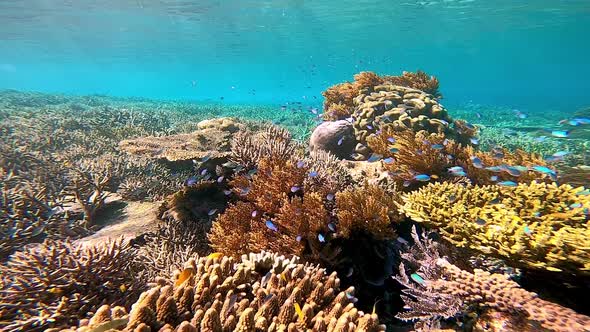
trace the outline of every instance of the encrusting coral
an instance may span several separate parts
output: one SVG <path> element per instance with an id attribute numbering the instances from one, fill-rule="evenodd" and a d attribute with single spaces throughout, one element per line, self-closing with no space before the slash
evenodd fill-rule
<path id="1" fill-rule="evenodd" d="M 447 183 L 430 184 L 403 197 L 404 202 L 401 211 L 413 220 L 439 230 L 443 238 L 459 247 L 467 247 L 494 256 L 505 258 L 512 266 L 542 269 L 553 271 L 566 271 L 574 274 L 587 275 L 590 270 L 590 204 L 590 195 L 584 187 L 575 188 L 567 184 L 563 185 L 532 182 L 513 187 L 491 186 L 476 186 Z"/>
<path id="2" fill-rule="evenodd" d="M 401 188 L 414 189 L 428 181 L 437 181 L 466 182 L 480 185 L 497 183 L 505 181 L 528 182 L 535 180 L 551 182 L 556 179 L 556 171 L 544 161 L 541 157 L 518 150 L 511 152 L 504 149 L 498 148 L 488 152 L 478 151 L 471 146 L 458 144 L 455 140 L 449 139 L 442 133 L 428 133 L 424 131 L 415 132 L 410 130 L 396 131 L 387 126 L 377 135 L 368 139 L 368 146 L 383 160 L 383 167 Z M 430 179 L 424 181 L 418 175 L 427 175 Z"/>
<path id="3" fill-rule="evenodd" d="M 136 251 L 120 241 L 112 241 L 103 245 L 92 247 L 75 245 L 68 241 L 47 241 L 41 244 L 14 253 L 6 263 L 0 266 L 0 275 L 2 286 L 0 293 L 0 330 L 5 331 L 43 331 L 47 328 L 55 326 L 66 326 L 84 317 L 86 313 L 94 311 L 103 304 L 129 305 L 142 289 L 145 282 L 142 276 L 135 271 L 139 262 L 136 257 Z"/>
<path id="4" fill-rule="evenodd" d="M 358 96 L 362 90 L 367 89 L 370 93 L 375 86 L 386 83 L 421 90 L 432 95 L 437 98 L 442 97 L 438 91 L 439 83 L 436 78 L 418 70 L 416 73 L 409 72 L 405 72 L 400 76 L 379 76 L 373 72 L 365 71 L 354 75 L 354 81 L 342 83 L 333 86 L 321 93 L 324 97 L 324 120 L 338 120 L 346 118 L 350 116 L 354 109 L 354 98 Z"/>
<path id="5" fill-rule="evenodd" d="M 327 275 L 324 269 L 312 265 L 299 263 L 296 257 L 290 259 L 265 252 L 241 257 L 241 261 L 215 255 L 188 260 L 182 271 L 177 271 L 172 280 L 158 279 L 157 284 L 140 296 L 128 315 L 123 314 L 120 308 L 102 307 L 91 320 L 80 321 L 79 327 L 65 330 L 83 332 L 107 326 L 116 331 L 200 331 L 207 332 L 230 331 L 299 331 L 303 330 L 324 331 L 385 331 L 385 326 L 379 324 L 377 314 L 366 314 L 355 308 L 354 287 L 340 292 L 338 278 L 335 273 Z"/>
<path id="6" fill-rule="evenodd" d="M 576 331 L 590 331 L 590 317 L 579 314 L 572 310 L 542 299 L 534 293 L 526 291 L 505 275 L 493 274 L 476 268 L 473 273 L 463 270 L 452 264 L 445 258 L 440 256 L 438 245 L 425 234 L 420 238 L 413 227 L 412 235 L 416 245 L 402 256 L 406 263 L 400 263 L 399 274 L 394 278 L 405 287 L 402 297 L 406 306 L 404 311 L 396 316 L 403 320 L 419 320 L 418 327 L 422 324 L 431 325 L 441 318 L 451 318 L 478 309 L 484 311 L 483 318 L 487 324 L 494 320 L 494 313 L 499 312 L 504 323 L 504 329 L 509 324 L 518 331 L 539 331 L 543 330 L 563 332 Z"/>

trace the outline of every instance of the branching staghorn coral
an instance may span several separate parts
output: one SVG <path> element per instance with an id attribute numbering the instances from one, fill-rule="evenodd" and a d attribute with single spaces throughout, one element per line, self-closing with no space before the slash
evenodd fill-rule
<path id="1" fill-rule="evenodd" d="M 556 177 L 557 172 L 538 156 L 518 150 L 511 152 L 504 149 L 497 148 L 489 152 L 477 151 L 471 146 L 462 145 L 440 133 L 428 133 L 424 131 L 415 132 L 408 130 L 396 131 L 386 126 L 379 135 L 369 138 L 368 145 L 373 151 L 384 159 L 384 167 L 400 186 L 414 189 L 424 183 L 416 179 L 416 175 L 428 175 L 432 181 L 461 181 L 480 185 L 497 183 L 505 181 L 524 182 L 529 182 L 534 180 L 551 181 Z"/>
<path id="2" fill-rule="evenodd" d="M 127 316 L 123 316 L 118 326 L 113 326 L 115 330 L 136 331 L 150 330 L 171 331 L 287 331 L 310 330 L 321 332 L 326 331 L 347 331 L 372 332 L 385 331 L 385 326 L 379 324 L 377 314 L 364 314 L 354 307 L 354 288 L 349 288 L 344 291 L 339 291 L 339 280 L 334 272 L 328 276 L 324 269 L 311 265 L 298 263 L 296 258 L 291 259 L 267 253 L 245 256 L 237 262 L 227 257 L 199 257 L 189 260 L 182 271 L 177 271 L 172 280 L 159 279 L 157 285 L 142 294 Z M 112 309 L 104 307 L 89 321 L 84 321 L 79 328 L 67 330 L 82 332 L 112 322 Z"/>
<path id="3" fill-rule="evenodd" d="M 553 271 L 566 271 L 574 274 L 587 275 L 590 270 L 590 216 L 588 212 L 590 208 L 590 195 L 584 187 L 574 188 L 568 185 L 561 185 L 532 182 L 514 187 L 488 186 L 467 186 L 449 183 L 430 184 L 403 197 L 404 202 L 401 211 L 413 220 L 439 230 L 444 239 L 459 247 L 467 247 L 494 256 L 505 258 L 512 266 L 542 269 Z"/>
<path id="4" fill-rule="evenodd" d="M 40 245 L 31 247 L 15 253 L 5 264 L 0 266 L 0 273 L 3 287 L 0 291 L 0 328 L 4 331 L 42 331 L 49 327 L 66 326 L 84 317 L 86 313 L 94 311 L 104 303 L 128 305 L 135 300 L 145 281 L 136 269 L 138 263 L 135 250 L 120 241 L 113 241 L 97 247 L 86 247 L 75 245 L 68 241 L 47 241 Z"/>
<path id="5" fill-rule="evenodd" d="M 269 124 L 262 130 L 257 132 L 253 131 L 246 131 L 238 132 L 233 138 L 231 142 L 231 159 L 246 168 L 254 167 L 262 158 L 275 158 L 284 160 L 289 158 L 302 156 L 303 147 L 292 140 L 292 136 L 286 129 Z"/>
<path id="6" fill-rule="evenodd" d="M 430 239 L 424 233 L 421 239 L 414 228 L 412 234 L 416 245 L 401 256 L 408 264 L 401 263 L 398 275 L 394 278 L 407 288 L 402 291 L 406 310 L 396 316 L 403 320 L 419 320 L 418 325 L 443 318 L 450 318 L 474 309 L 485 310 L 483 320 L 490 320 L 489 313 L 500 312 L 504 314 L 504 329 L 509 328 L 521 331 L 536 331 L 543 330 L 563 332 L 572 331 L 590 331 L 590 317 L 579 314 L 572 310 L 539 298 L 536 294 L 525 290 L 505 275 L 493 274 L 476 268 L 473 273 L 463 270 L 448 262 L 446 258 L 440 257 L 439 250 L 435 242 Z"/>

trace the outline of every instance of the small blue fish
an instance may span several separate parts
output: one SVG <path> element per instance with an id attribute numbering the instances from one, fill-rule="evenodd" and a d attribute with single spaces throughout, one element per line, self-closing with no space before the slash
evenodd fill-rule
<path id="1" fill-rule="evenodd" d="M 375 128 L 371 125 L 368 125 L 367 123 L 367 127 L 366 125 L 367 129 L 372 130 Z"/>
<path id="2" fill-rule="evenodd" d="M 493 181 L 494 182 L 498 180 L 498 176 L 494 175 L 490 177 L 490 181 Z"/>
<path id="3" fill-rule="evenodd" d="M 270 219 L 266 221 L 265 224 L 270 230 L 277 232 L 278 230 L 278 229 L 274 223 L 270 220 Z"/>
<path id="4" fill-rule="evenodd" d="M 532 234 L 532 232 L 528 226 L 524 226 L 524 230 L 523 228 L 524 233 L 528 236 L 531 236 Z"/>
<path id="5" fill-rule="evenodd" d="M 569 133 L 571 133 L 567 130 L 552 130 L 551 133 L 551 135 L 557 138 L 565 138 L 569 137 Z"/>
<path id="6" fill-rule="evenodd" d="M 333 223 L 329 223 L 328 226 L 328 228 L 331 230 L 329 231 L 336 232 L 336 228 L 334 224 Z"/>
<path id="7" fill-rule="evenodd" d="M 502 171 L 503 169 L 503 167 L 497 166 L 489 166 L 491 167 L 486 167 L 485 169 L 490 171 L 495 172 L 497 173 Z"/>
<path id="8" fill-rule="evenodd" d="M 218 184 L 219 183 L 223 182 L 224 178 L 224 176 L 219 176 L 217 180 Z"/>
<path id="9" fill-rule="evenodd" d="M 201 162 L 205 163 L 206 162 L 209 160 L 210 160 L 211 156 L 209 155 L 204 156 L 201 160 Z"/>
<path id="10" fill-rule="evenodd" d="M 506 168 L 505 166 L 505 171 L 509 174 L 513 176 L 517 177 L 521 175 L 521 172 L 516 168 L 511 166 L 507 166 Z"/>
<path id="11" fill-rule="evenodd" d="M 197 183 L 197 178 L 193 176 L 192 176 L 187 179 L 186 184 L 187 186 L 191 186 Z"/>
<path id="12" fill-rule="evenodd" d="M 485 220 L 481 218 L 477 218 L 475 222 L 476 224 L 480 226 L 484 226 L 486 223 L 486 221 Z"/>
<path id="13" fill-rule="evenodd" d="M 456 172 L 460 172 L 464 171 L 463 167 L 459 166 L 453 166 L 448 169 L 448 172 L 454 173 Z"/>
<path id="14" fill-rule="evenodd" d="M 253 170 L 249 170 L 247 174 L 249 175 L 247 176 L 252 176 L 256 174 L 257 173 L 257 169 L 251 169 Z"/>
<path id="15" fill-rule="evenodd" d="M 481 159 L 475 156 L 473 156 L 470 158 L 472 162 L 474 167 L 478 168 L 482 168 L 484 167 L 482 162 Z"/>
<path id="16" fill-rule="evenodd" d="M 311 171 L 309 174 L 310 177 L 314 178 L 318 176 L 318 172 L 316 171 Z"/>
<path id="17" fill-rule="evenodd" d="M 536 137 L 535 140 L 537 142 L 542 142 L 546 140 L 547 138 L 547 136 L 538 136 L 540 137 Z"/>
<path id="18" fill-rule="evenodd" d="M 540 166 L 537 165 L 532 167 L 532 169 L 535 171 L 546 174 L 555 174 L 555 171 L 545 166 Z"/>
<path id="19" fill-rule="evenodd" d="M 344 136 L 343 136 L 337 141 L 337 145 L 340 146 L 342 145 L 344 138 Z"/>
<path id="20" fill-rule="evenodd" d="M 573 119 L 572 119 L 567 122 L 569 125 L 576 126 L 580 125 L 580 122 L 577 121 Z"/>
<path id="21" fill-rule="evenodd" d="M 565 156 L 569 154 L 571 152 L 567 151 L 559 151 L 555 153 L 551 156 L 558 158 L 564 157 Z"/>
<path id="22" fill-rule="evenodd" d="M 252 211 L 251 215 L 252 217 L 256 217 L 258 212 L 259 211 L 255 210 L 253 211 Z"/>
<path id="23" fill-rule="evenodd" d="M 419 174 L 414 177 L 415 180 L 425 182 L 430 181 L 431 177 L 429 175 L 425 174 Z"/>
<path id="24" fill-rule="evenodd" d="M 576 117 L 577 118 L 573 118 L 573 120 L 580 124 L 590 124 L 590 118 L 586 118 Z"/>
<path id="25" fill-rule="evenodd" d="M 395 138 L 391 137 L 388 137 L 387 140 L 388 141 L 393 144 L 394 143 L 396 142 Z"/>
<path id="26" fill-rule="evenodd" d="M 319 242 L 325 243 L 323 242 L 325 242 L 325 238 L 320 232 L 317 237 L 318 237 Z"/>
<path id="27" fill-rule="evenodd" d="M 251 190 L 250 187 L 245 187 L 247 188 L 241 188 L 240 191 L 240 195 L 245 196 L 243 195 L 247 195 L 250 191 Z"/>
<path id="28" fill-rule="evenodd" d="M 300 190 L 301 188 L 298 186 L 292 186 L 290 190 L 291 190 L 292 193 L 294 193 Z"/>
<path id="29" fill-rule="evenodd" d="M 223 190 L 224 194 L 227 196 L 231 194 L 233 192 L 230 190 Z"/>
<path id="30" fill-rule="evenodd" d="M 455 176 L 463 177 L 467 176 L 467 173 L 463 171 L 459 171 L 457 172 L 453 172 L 452 175 Z"/>
<path id="31" fill-rule="evenodd" d="M 390 157 L 386 157 L 388 158 L 383 159 L 383 162 L 387 164 L 390 164 L 394 162 L 394 158 Z"/>
<path id="32" fill-rule="evenodd" d="M 299 242 L 302 240 L 302 236 L 301 235 L 297 235 L 296 237 L 296 241 Z"/>
<path id="33" fill-rule="evenodd" d="M 213 209 L 208 212 L 208 216 L 210 216 L 214 215 L 217 211 L 217 209 Z"/>
<path id="34" fill-rule="evenodd" d="M 368 158 L 368 160 L 366 161 L 371 162 L 375 162 L 381 159 L 382 157 L 381 155 L 374 153 Z"/>
<path id="35" fill-rule="evenodd" d="M 576 193 L 576 195 L 581 196 L 585 196 L 590 195 L 590 189 L 587 189 L 580 191 Z"/>
<path id="36" fill-rule="evenodd" d="M 407 180 L 406 179 L 403 183 L 403 187 L 409 187 L 411 185 L 411 181 Z"/>
<path id="37" fill-rule="evenodd" d="M 388 150 L 392 153 L 396 153 L 399 152 L 399 149 L 395 148 L 391 148 Z"/>
<path id="38" fill-rule="evenodd" d="M 579 203 L 574 203 L 570 205 L 570 208 L 575 209 L 573 208 L 578 208 L 582 207 L 582 204 L 578 202 Z"/>
<path id="39" fill-rule="evenodd" d="M 353 275 L 354 271 L 355 270 L 351 267 L 350 266 L 346 274 L 346 277 L 351 277 Z M 347 297 L 350 296 L 347 292 L 346 295 L 347 293 Z"/>
<path id="40" fill-rule="evenodd" d="M 201 176 L 203 176 L 208 173 L 208 170 L 207 169 L 203 169 L 200 173 Z"/>
<path id="41" fill-rule="evenodd" d="M 504 181 L 496 183 L 501 186 L 512 187 L 516 187 L 517 185 L 517 183 L 513 181 Z"/>
<path id="42" fill-rule="evenodd" d="M 332 201 L 334 198 L 335 197 L 333 193 L 329 193 L 326 195 L 326 199 L 329 201 Z"/>
<path id="43" fill-rule="evenodd" d="M 425 280 L 422 277 L 415 273 L 411 274 L 411 279 L 420 284 L 425 284 Z"/>
<path id="44" fill-rule="evenodd" d="M 479 144 L 479 140 L 475 138 L 470 138 L 470 142 L 475 145 L 478 145 Z"/>
<path id="45" fill-rule="evenodd" d="M 431 147 L 434 149 L 439 150 L 444 148 L 445 147 L 441 144 L 433 144 Z"/>
<path id="46" fill-rule="evenodd" d="M 304 161 L 301 161 L 301 160 L 297 162 L 296 167 L 299 168 L 303 168 L 305 165 Z"/>

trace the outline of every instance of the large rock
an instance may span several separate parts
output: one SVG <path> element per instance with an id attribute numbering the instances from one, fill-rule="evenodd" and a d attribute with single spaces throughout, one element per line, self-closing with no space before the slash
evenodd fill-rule
<path id="1" fill-rule="evenodd" d="M 314 130 L 310 138 L 310 151 L 324 150 L 332 153 L 339 158 L 345 159 L 349 158 L 354 149 L 356 142 L 353 129 L 352 124 L 346 120 L 340 120 L 336 121 L 328 121 L 321 124 Z"/>

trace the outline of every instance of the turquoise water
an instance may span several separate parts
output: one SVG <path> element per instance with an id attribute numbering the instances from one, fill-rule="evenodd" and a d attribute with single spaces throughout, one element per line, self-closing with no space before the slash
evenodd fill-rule
<path id="1" fill-rule="evenodd" d="M 0 6 L 0 88 L 76 94 L 101 94 L 162 99 L 219 100 L 242 103 L 301 101 L 321 101 L 320 92 L 330 85 L 351 79 L 354 73 L 367 69 L 386 75 L 421 69 L 440 78 L 445 105 L 468 102 L 511 106 L 531 111 L 548 107 L 565 113 L 587 105 L 588 78 L 590 74 L 590 43 L 586 41 L 590 26 L 590 1 L 509 0 L 373 1 L 252 1 L 240 0 L 220 1 L 70 0 L 2 0 Z"/>

